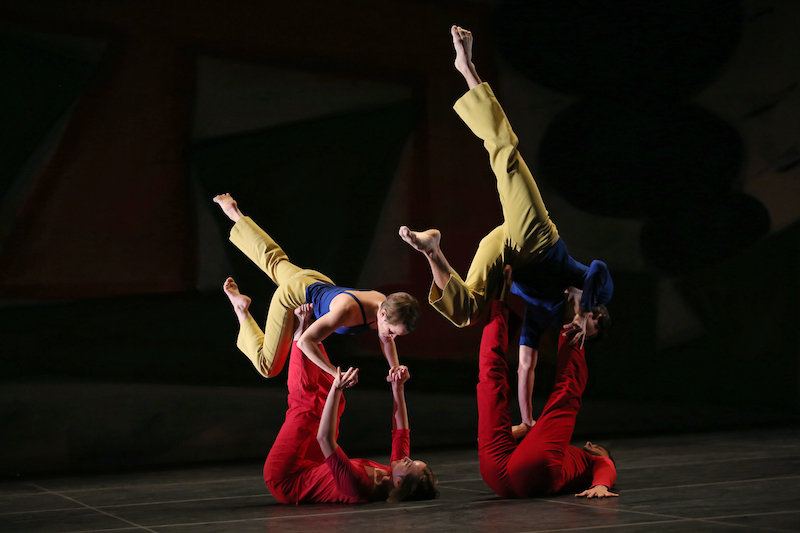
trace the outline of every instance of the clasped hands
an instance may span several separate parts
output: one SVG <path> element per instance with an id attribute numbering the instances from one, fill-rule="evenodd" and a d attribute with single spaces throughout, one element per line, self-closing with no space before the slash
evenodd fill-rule
<path id="1" fill-rule="evenodd" d="M 336 389 L 340 390 L 351 387 L 358 383 L 358 369 L 351 367 L 343 373 L 340 367 L 336 367 L 333 383 Z M 402 385 L 411 377 L 408 368 L 404 365 L 392 368 L 386 378 L 386 381 L 395 385 Z"/>

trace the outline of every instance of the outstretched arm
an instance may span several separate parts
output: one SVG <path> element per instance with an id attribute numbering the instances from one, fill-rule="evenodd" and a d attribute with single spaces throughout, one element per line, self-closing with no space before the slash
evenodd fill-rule
<path id="1" fill-rule="evenodd" d="M 613 486 L 616 480 L 616 468 L 612 460 L 606 456 L 595 460 L 592 469 L 592 486 L 588 489 L 576 495 L 576 497 L 598 498 L 609 497 L 618 497 L 618 494 L 610 491 L 610 487 Z M 587 442 L 587 446 L 591 444 Z"/>
<path id="2" fill-rule="evenodd" d="M 386 378 L 392 382 L 393 404 L 393 437 L 395 434 L 395 430 L 409 430 L 409 424 L 405 397 L 404 394 L 404 383 L 411 377 L 407 367 L 401 365 L 395 373 Z M 406 460 L 409 453 L 409 442 L 407 434 L 405 439 L 399 439 L 393 438 L 392 458 L 391 467 L 393 470 L 397 463 L 405 459 Z"/>
<path id="3" fill-rule="evenodd" d="M 391 379 L 393 396 L 393 429 L 409 429 L 407 409 L 404 393 L 404 383 L 411 377 L 407 367 L 400 365 L 396 372 L 395 372 L 386 379 Z"/>
<path id="4" fill-rule="evenodd" d="M 323 454 L 326 459 L 334 453 L 338 447 L 336 440 L 337 418 L 338 408 L 342 395 L 342 390 L 355 384 L 358 380 L 358 369 L 349 368 L 343 375 L 339 367 L 335 369 L 334 379 L 325 403 L 321 417 L 317 435 L 317 440 Z"/>

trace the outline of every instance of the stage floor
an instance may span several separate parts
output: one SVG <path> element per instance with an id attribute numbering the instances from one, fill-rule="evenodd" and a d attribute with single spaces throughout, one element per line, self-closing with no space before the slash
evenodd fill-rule
<path id="1" fill-rule="evenodd" d="M 499 500 L 480 479 L 476 450 L 437 451 L 418 455 L 430 463 L 440 481 L 441 496 L 439 500 L 393 504 L 291 506 L 278 504 L 263 486 L 260 463 L 50 478 L 38 477 L 0 483 L 0 532 L 65 533 L 112 531 L 186 533 L 279 531 L 285 533 L 388 531 L 442 532 L 496 532 L 593 531 L 655 532 L 800 531 L 800 426 L 756 430 L 616 439 L 607 443 L 618 461 L 617 499 L 582 500 L 570 495 L 527 500 Z M 386 456 L 373 456 L 383 462 Z"/>

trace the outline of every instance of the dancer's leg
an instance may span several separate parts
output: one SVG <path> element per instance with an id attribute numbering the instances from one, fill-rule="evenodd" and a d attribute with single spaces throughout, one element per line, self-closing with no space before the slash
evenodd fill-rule
<path id="1" fill-rule="evenodd" d="M 515 267 L 537 260 L 558 240 L 558 233 L 548 214 L 532 175 L 516 148 L 518 140 L 502 108 L 487 84 L 474 84 L 479 81 L 471 56 L 472 37 L 468 31 L 455 27 L 451 31 L 457 56 L 455 63 L 471 90 L 454 105 L 455 110 L 476 136 L 483 140 L 490 159 L 490 164 L 496 178 L 505 221 L 504 226 L 512 245 L 519 254 L 519 259 L 511 264 Z"/>
<path id="2" fill-rule="evenodd" d="M 291 347 L 291 329 L 293 325 L 291 310 L 304 304 L 304 296 L 302 300 L 290 298 L 292 291 L 285 290 L 286 286 L 279 287 L 272 300 L 266 326 L 268 335 L 263 332 L 249 312 L 250 298 L 240 293 L 238 286 L 232 278 L 227 278 L 223 286 L 223 290 L 230 300 L 240 325 L 239 333 L 237 339 L 237 346 L 248 358 L 259 373 L 266 378 L 274 377 L 282 370 Z"/>
<path id="3" fill-rule="evenodd" d="M 504 238 L 504 231 L 502 227 L 498 227 L 482 239 L 473 260 L 466 280 L 462 279 L 450 266 L 440 248 L 440 231 L 433 229 L 422 232 L 413 232 L 403 225 L 400 229 L 400 236 L 411 246 L 425 255 L 431 267 L 433 281 L 428 298 L 431 305 L 458 327 L 468 326 L 479 316 L 483 307 L 498 285 L 506 256 L 507 244 Z"/>
<path id="4" fill-rule="evenodd" d="M 234 224 L 230 233 L 230 240 L 250 259 L 269 276 L 276 285 L 281 285 L 302 269 L 291 263 L 285 253 L 274 240 L 248 217 L 242 214 L 237 203 L 228 193 L 214 197 L 213 201 L 219 204 L 222 210 Z"/>
<path id="5" fill-rule="evenodd" d="M 468 85 L 469 89 L 473 89 L 483 82 L 479 77 L 472 59 L 472 35 L 470 31 L 455 25 L 451 27 L 451 35 L 453 39 L 453 44 L 456 55 L 454 63 L 455 69 L 461 73 Z"/>
<path id="6" fill-rule="evenodd" d="M 260 345 L 256 339 L 247 344 L 243 343 L 241 334 L 237 346 L 251 358 L 256 358 L 269 363 L 268 372 L 264 377 L 273 377 L 280 372 L 292 347 L 291 333 L 294 321 L 292 311 L 306 303 L 306 289 L 312 284 L 320 281 L 331 283 L 330 279 L 315 271 L 307 270 L 301 270 L 286 282 L 278 286 L 272 297 L 265 324 L 263 336 Z"/>
<path id="7" fill-rule="evenodd" d="M 319 380 L 320 369 L 304 357 L 295 341 L 290 358 L 287 384 L 289 393 L 287 402 L 289 407 L 287 411 L 285 421 L 278 434 L 264 465 L 264 479 L 271 493 L 282 503 L 295 503 L 298 484 L 298 472 L 305 460 L 316 460 L 322 463 L 321 454 L 316 439 L 317 430 L 325 396 L 321 394 Z M 298 326 L 294 336 L 298 336 L 313 322 L 313 312 L 309 304 L 297 309 Z"/>
<path id="8" fill-rule="evenodd" d="M 406 226 L 402 226 L 399 230 L 399 234 L 402 239 L 416 250 L 422 253 L 428 260 L 432 275 L 434 288 L 441 292 L 450 280 L 452 269 L 442 251 L 440 246 L 441 238 L 441 234 L 439 230 L 435 229 L 430 229 L 426 231 L 412 231 Z"/>
<path id="9" fill-rule="evenodd" d="M 263 333 L 251 317 L 243 319 L 239 316 L 241 325 L 237 346 L 250 359 L 257 371 L 265 377 L 272 377 L 278 374 L 283 368 L 291 346 L 291 335 L 294 322 L 291 311 L 306 302 L 306 288 L 316 282 L 333 283 L 328 277 L 314 270 L 303 269 L 291 263 L 285 253 L 272 238 L 239 210 L 237 202 L 227 193 L 215 197 L 214 202 L 219 204 L 222 210 L 234 224 L 230 234 L 230 240 L 271 278 L 279 286 L 273 296 Z"/>
<path id="10" fill-rule="evenodd" d="M 239 333 L 237 339 L 237 346 L 248 358 L 259 373 L 266 377 L 271 377 L 270 371 L 272 370 L 274 358 L 265 357 L 262 349 L 264 338 L 264 334 L 253 318 L 249 311 L 251 300 L 248 296 L 241 294 L 235 281 L 230 277 L 223 283 L 223 290 L 231 303 L 240 325 Z"/>
<path id="11" fill-rule="evenodd" d="M 558 240 L 558 233 L 547 212 L 538 189 L 529 170 L 516 150 L 517 140 L 502 109 L 488 86 L 481 83 L 472 61 L 472 38 L 469 32 L 455 25 L 451 30 L 456 55 L 455 66 L 462 74 L 471 90 L 456 103 L 455 109 L 475 134 L 484 140 L 497 181 L 505 222 L 485 237 L 481 242 L 464 281 L 451 268 L 440 249 L 440 235 L 438 231 L 412 232 L 405 227 L 400 230 L 401 238 L 428 257 L 434 280 L 429 297 L 430 304 L 459 327 L 469 325 L 492 295 L 499 281 L 499 272 L 506 263 L 516 268 L 537 260 Z"/>
<path id="12" fill-rule="evenodd" d="M 505 359 L 508 342 L 508 308 L 504 301 L 494 301 L 492 305 L 490 319 L 483 331 L 479 356 L 479 381 L 477 388 L 479 423 L 479 433 L 478 440 L 480 471 L 485 482 L 499 495 L 505 497 L 515 497 L 508 475 L 508 462 L 517 446 L 511 432 L 511 421 L 509 409 L 510 391 L 508 384 L 508 367 Z M 510 270 L 508 276 L 510 285 Z"/>
<path id="13" fill-rule="evenodd" d="M 294 310 L 293 314 L 299 320 L 293 336 L 292 356 L 295 360 L 290 360 L 289 373 L 293 373 L 301 379 L 289 379 L 287 383 L 289 387 L 289 396 L 288 401 L 290 408 L 295 407 L 299 409 L 305 408 L 310 400 L 315 397 L 314 409 L 317 414 L 317 423 L 334 378 L 327 373 L 323 371 L 298 349 L 296 344 L 301 335 L 315 319 L 312 304 L 304 304 Z M 305 459 L 317 462 L 324 463 L 324 456 L 315 437 L 308 447 L 303 457 Z M 339 422 L 345 407 L 345 398 L 342 394 L 337 417 L 336 434 L 338 438 Z M 323 345 L 319 344 L 319 348 L 326 360 L 329 358 Z M 314 381 L 316 379 L 316 390 Z"/>
<path id="14" fill-rule="evenodd" d="M 533 496 L 546 493 L 561 484 L 562 470 L 565 450 L 571 440 L 575 425 L 576 417 L 581 404 L 581 397 L 586 385 L 588 374 L 583 347 L 571 346 L 563 331 L 559 338 L 559 346 L 555 385 L 542 414 L 509 460 L 508 466 L 512 485 L 521 497 Z"/>

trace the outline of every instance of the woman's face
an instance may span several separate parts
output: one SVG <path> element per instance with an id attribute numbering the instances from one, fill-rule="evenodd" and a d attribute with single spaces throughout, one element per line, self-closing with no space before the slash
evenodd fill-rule
<path id="1" fill-rule="evenodd" d="M 423 470 L 427 467 L 427 464 L 418 460 L 412 460 L 407 456 L 396 463 L 392 470 L 392 477 L 395 486 L 398 486 L 406 475 L 420 475 Z"/>
<path id="2" fill-rule="evenodd" d="M 380 310 L 378 314 L 378 333 L 381 338 L 394 340 L 396 337 L 406 335 L 408 332 L 405 326 L 401 324 L 390 324 L 386 318 L 386 313 L 384 310 Z"/>

